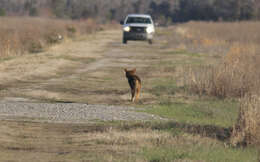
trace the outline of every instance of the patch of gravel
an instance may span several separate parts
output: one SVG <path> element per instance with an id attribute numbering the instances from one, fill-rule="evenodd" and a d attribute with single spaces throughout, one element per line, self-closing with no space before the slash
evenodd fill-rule
<path id="1" fill-rule="evenodd" d="M 0 119 L 26 118 L 31 118 L 36 119 L 41 121 L 54 122 L 77 123 L 81 123 L 98 120 L 103 121 L 140 121 L 159 120 L 163 120 L 160 117 L 150 114 L 140 112 L 136 112 L 138 109 L 131 107 L 116 106 L 94 105 L 83 104 L 73 103 L 38 103 L 16 102 L 2 102 L 0 105 Z"/>

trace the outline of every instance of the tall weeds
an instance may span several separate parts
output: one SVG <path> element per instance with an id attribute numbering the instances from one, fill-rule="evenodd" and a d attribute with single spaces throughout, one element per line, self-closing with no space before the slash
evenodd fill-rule
<path id="1" fill-rule="evenodd" d="M 189 44 L 185 46 L 194 46 L 203 50 L 210 53 L 218 48 L 222 52 L 217 54 L 222 58 L 216 65 L 202 65 L 198 67 L 186 67 L 184 71 L 184 83 L 190 92 L 196 93 L 200 95 L 208 95 L 222 98 L 233 97 L 240 99 L 240 111 L 237 123 L 235 124 L 232 135 L 231 142 L 233 145 L 237 145 L 241 144 L 245 145 L 254 144 L 260 144 L 260 74 L 260 50 L 259 46 L 260 40 L 260 22 L 247 22 L 225 23 L 201 23 L 203 22 L 196 23 L 192 22 L 184 25 L 185 32 L 181 35 L 189 40 Z"/>
<path id="2" fill-rule="evenodd" d="M 231 143 L 234 145 L 243 145 L 256 144 L 260 144 L 260 97 L 256 95 L 247 95 L 241 99 L 240 106 L 240 112 L 237 123 L 234 127 L 233 130 L 232 134 Z"/>
<path id="3" fill-rule="evenodd" d="M 251 46 L 247 47 L 246 46 L 242 47 L 238 45 L 233 45 L 225 57 L 223 57 L 222 62 L 217 65 L 204 65 L 195 68 L 191 67 L 186 69 L 185 80 L 185 84 L 191 92 L 197 93 L 201 95 L 205 95 L 216 96 L 221 98 L 230 97 L 242 97 L 248 93 L 257 93 L 260 89 L 260 55 L 256 54 L 256 48 Z"/>
<path id="4" fill-rule="evenodd" d="M 90 33 L 99 29 L 100 29 L 99 24 L 98 26 L 94 20 L 77 21 L 63 20 L 40 18 L 17 17 L 2 17 L 0 20 L 0 57 L 10 56 L 17 55 L 21 55 L 30 52 L 39 52 L 43 50 L 47 47 L 64 39 L 77 36 L 78 35 Z"/>

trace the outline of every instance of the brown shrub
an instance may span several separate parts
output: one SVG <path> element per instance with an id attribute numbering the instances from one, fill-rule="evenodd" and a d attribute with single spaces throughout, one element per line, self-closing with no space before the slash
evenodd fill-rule
<path id="1" fill-rule="evenodd" d="M 257 95 L 246 95 L 245 97 L 241 99 L 240 104 L 240 111 L 237 123 L 234 125 L 231 140 L 231 142 L 234 146 L 239 145 L 241 145 L 260 144 L 260 97 Z"/>
<path id="2" fill-rule="evenodd" d="M 200 94 L 200 95 L 205 94 L 220 97 L 243 97 L 245 94 L 253 92 L 256 93 L 260 90 L 260 70 L 259 72 L 260 64 L 260 56 L 255 52 L 254 47 L 249 47 L 243 46 L 235 45 L 231 47 L 227 55 L 223 59 L 222 63 L 215 66 L 211 65 L 205 66 L 206 65 L 195 68 L 193 67 L 188 68 L 185 75 L 184 84 L 193 92 Z"/>
<path id="3" fill-rule="evenodd" d="M 42 18 L 17 17 L 16 17 L 1 17 L 0 20 L 0 57 L 14 55 L 19 55 L 23 54 L 27 52 L 39 52 L 43 50 L 50 45 L 57 43 L 63 39 L 69 38 L 85 34 L 91 33 L 99 29 L 99 25 L 93 20 L 82 20 L 78 21 L 62 20 Z"/>

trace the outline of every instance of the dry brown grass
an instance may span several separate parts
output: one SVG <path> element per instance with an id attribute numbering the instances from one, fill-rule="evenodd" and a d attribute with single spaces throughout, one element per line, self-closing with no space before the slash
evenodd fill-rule
<path id="1" fill-rule="evenodd" d="M 243 21 L 239 22 L 217 22 L 219 23 L 211 22 L 192 22 L 185 24 L 185 27 L 188 28 L 190 35 L 191 35 L 195 38 L 196 37 L 197 39 L 201 38 L 208 39 L 212 40 L 212 39 L 229 42 L 229 43 L 240 42 L 247 43 L 245 42 L 252 43 L 259 43 L 260 41 L 259 33 L 260 23 L 258 22 L 254 22 L 250 21 L 246 22 L 247 21 Z"/>
<path id="2" fill-rule="evenodd" d="M 170 142 L 173 144 L 178 142 L 170 133 L 158 131 L 157 130 L 134 128 L 130 130 L 122 130 L 125 128 L 118 128 L 107 125 L 108 126 L 85 124 L 55 124 L 23 122 L 16 122 L 0 121 L 1 125 L 0 140 L 1 141 L 0 148 L 0 161 L 34 161 L 36 160 L 41 162 L 52 161 L 95 161 L 146 161 L 143 157 L 137 156 L 138 152 L 140 153 L 143 147 L 154 147 L 154 145 L 161 145 Z M 15 158 L 19 156 L 19 160 Z"/>
<path id="3" fill-rule="evenodd" d="M 77 21 L 63 20 L 52 19 L 42 18 L 16 17 L 2 17 L 0 20 L 0 57 L 17 55 L 21 55 L 25 53 L 32 52 L 39 52 L 43 50 L 47 47 L 64 39 L 69 38 L 99 30 L 100 26 L 96 24 L 96 23 L 93 19 Z"/>
<path id="4" fill-rule="evenodd" d="M 185 69 L 185 75 L 184 83 L 190 91 L 194 92 L 200 95 L 207 95 L 225 98 L 230 97 L 241 98 L 240 109 L 240 113 L 232 135 L 231 142 L 234 145 L 240 145 L 259 144 L 260 142 L 259 130 L 260 120 L 259 121 L 260 111 L 259 107 L 260 103 L 259 97 L 260 87 L 260 47 L 259 49 L 260 37 L 259 30 L 260 26 L 260 22 L 246 22 L 224 23 L 214 23 L 192 22 L 185 25 L 184 26 L 180 33 L 190 43 L 185 46 L 193 46 L 200 50 L 211 54 L 217 51 L 216 55 L 220 57 L 220 61 L 214 65 L 204 65 L 197 67 L 189 67 Z"/>
<path id="5" fill-rule="evenodd" d="M 260 80 L 260 73 L 258 69 L 260 68 L 260 55 L 257 54 L 253 47 L 241 47 L 237 45 L 234 45 L 223 59 L 223 62 L 215 66 L 211 65 L 204 65 L 196 68 L 192 67 L 187 69 L 187 73 L 185 77 L 186 84 L 190 90 L 201 95 L 205 94 L 213 96 L 222 97 L 243 97 L 245 94 L 253 92 L 256 93 L 260 90 L 259 84 Z"/>
<path id="6" fill-rule="evenodd" d="M 258 45 L 260 42 L 260 35 L 259 30 L 260 26 L 260 22 L 224 22 L 220 23 L 210 22 L 211 23 L 203 22 L 191 22 L 181 26 L 182 35 L 188 40 L 189 44 L 185 44 L 189 46 L 196 48 L 196 50 L 206 51 L 208 53 L 214 53 L 220 55 L 226 55 L 226 52 L 235 44 L 239 44 L 240 47 L 251 45 Z"/>
<path id="7" fill-rule="evenodd" d="M 260 144 L 260 97 L 256 95 L 248 95 L 241 99 L 240 108 L 240 113 L 238 119 L 237 124 L 234 126 L 232 135 L 231 142 L 234 145 L 241 145 Z"/>
<path id="8" fill-rule="evenodd" d="M 219 141 L 215 139 L 199 135 L 199 133 L 191 134 L 183 132 L 179 129 L 173 127 L 167 128 L 168 123 L 161 123 L 160 125 L 149 123 L 122 123 L 118 124 L 106 123 L 106 125 L 101 124 L 75 124 L 41 123 L 25 121 L 0 121 L 0 127 L 2 131 L 0 131 L 0 161 L 26 162 L 30 161 L 47 162 L 55 161 L 70 162 L 92 161 L 99 162 L 105 161 L 110 162 L 124 161 L 135 162 L 168 161 L 245 161 L 256 161 L 254 152 L 250 153 L 242 150 L 235 150 Z"/>
<path id="9" fill-rule="evenodd" d="M 183 35 L 191 40 L 192 44 L 197 44 L 197 48 L 212 49 L 218 48 L 223 49 L 217 51 L 227 51 L 219 54 L 222 58 L 218 65 L 202 66 L 198 68 L 191 67 L 187 72 L 186 77 L 186 83 L 191 91 L 195 92 L 195 93 L 211 95 L 221 97 L 241 97 L 250 92 L 258 92 L 260 88 L 259 84 L 260 78 L 259 67 L 260 69 L 260 50 L 258 46 L 260 35 L 256 32 L 260 24 L 255 22 L 243 22 L 238 23 L 191 23 L 186 26 L 187 30 Z"/>

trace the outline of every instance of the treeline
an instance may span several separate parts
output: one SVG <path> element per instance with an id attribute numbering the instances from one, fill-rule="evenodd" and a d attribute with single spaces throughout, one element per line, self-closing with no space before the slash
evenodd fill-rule
<path id="1" fill-rule="evenodd" d="M 162 24 L 172 23 L 173 22 L 184 22 L 192 20 L 220 21 L 218 20 L 226 21 L 249 20 L 253 19 L 258 20 L 260 19 L 260 1 L 254 0 L 0 0 L 0 16 L 9 15 L 21 15 L 36 16 L 55 17 L 69 19 L 75 19 L 94 18 L 102 22 L 114 20 L 120 20 L 129 13 L 148 13 L 152 15 L 156 21 Z"/>

